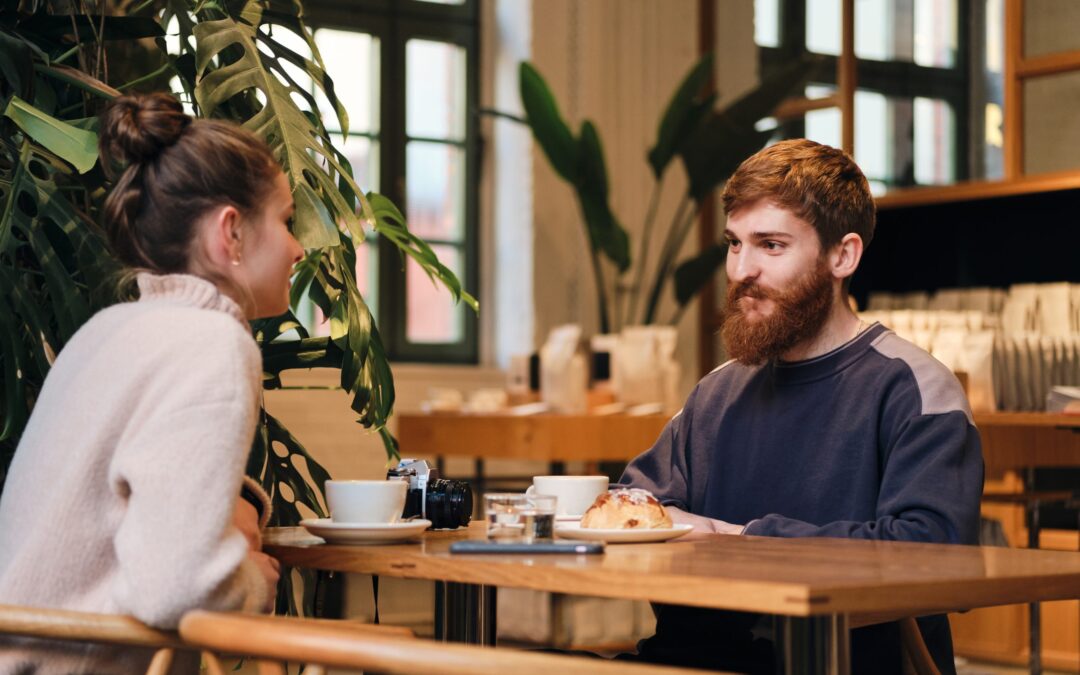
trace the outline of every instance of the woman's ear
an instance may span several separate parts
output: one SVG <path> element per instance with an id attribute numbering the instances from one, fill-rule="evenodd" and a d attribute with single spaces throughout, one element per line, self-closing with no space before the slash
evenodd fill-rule
<path id="1" fill-rule="evenodd" d="M 863 242 L 860 236 L 854 233 L 848 233 L 833 249 L 829 257 L 830 267 L 833 276 L 839 279 L 845 279 L 852 276 L 860 263 L 863 252 Z"/>
<path id="2" fill-rule="evenodd" d="M 224 205 L 210 211 L 205 218 L 203 224 L 203 252 L 207 261 L 218 269 L 241 264 L 243 252 L 242 242 L 243 234 L 243 223 L 239 212 L 234 206 Z"/>

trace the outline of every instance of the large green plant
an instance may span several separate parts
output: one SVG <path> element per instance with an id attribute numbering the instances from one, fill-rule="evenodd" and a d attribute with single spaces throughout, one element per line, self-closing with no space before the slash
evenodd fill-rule
<path id="1" fill-rule="evenodd" d="M 644 219 L 637 263 L 632 262 L 630 238 L 609 205 L 606 165 L 598 130 L 590 120 L 583 121 L 576 136 L 560 114 L 556 100 L 539 72 L 527 61 L 520 66 L 520 94 L 527 124 L 555 172 L 574 188 L 591 253 L 592 272 L 597 293 L 600 331 L 606 333 L 634 323 L 655 324 L 663 290 L 672 279 L 677 309 L 669 321 L 676 324 L 687 304 L 713 276 L 726 257 L 726 246 L 719 241 L 692 258 L 679 262 L 676 258 L 706 198 L 729 177 L 743 160 L 764 146 L 773 133 L 772 129 L 760 130 L 756 125 L 806 82 L 817 61 L 798 60 L 768 75 L 758 87 L 722 109 L 714 109 L 716 94 L 702 95 L 712 67 L 712 55 L 705 56 L 691 69 L 675 91 L 659 123 L 656 142 L 645 155 L 655 180 Z M 645 278 L 659 199 L 668 167 L 675 158 L 681 159 L 689 185 L 667 227 L 651 279 L 647 286 Z M 614 268 L 614 274 L 604 274 L 606 264 Z"/>
<path id="2" fill-rule="evenodd" d="M 295 234 L 308 252 L 293 278 L 292 308 L 306 296 L 330 319 L 329 337 L 310 337 L 292 312 L 252 324 L 264 355 L 265 388 L 279 387 L 283 370 L 323 366 L 341 369 L 340 384 L 350 396 L 360 424 L 381 434 L 389 457 L 397 456 L 396 443 L 385 427 L 394 405 L 393 378 L 378 331 L 355 280 L 356 250 L 368 227 L 389 240 L 459 301 L 478 306 L 426 243 L 411 232 L 398 208 L 388 198 L 361 190 L 345 157 L 331 142 L 312 93 L 291 78 L 286 63 L 301 69 L 327 97 L 346 135 L 349 124 L 297 0 L 147 0 L 138 5 L 23 0 L 16 6 L 6 2 L 0 12 L 0 377 L 0 484 L 53 357 L 94 311 L 120 299 L 114 282 L 118 270 L 96 225 L 108 186 L 96 161 L 97 115 L 108 101 L 124 92 L 159 90 L 179 81 L 178 95 L 200 116 L 233 119 L 267 141 L 289 178 L 296 204 Z M 296 524 L 300 518 L 299 503 L 325 516 L 320 497 L 327 474 L 280 422 L 265 413 L 250 456 L 249 473 L 260 480 L 274 499 L 275 524 Z M 304 40 L 313 56 L 303 57 L 274 38 L 283 31 Z M 164 26 L 178 37 L 168 49 Z M 278 595 L 282 603 L 292 603 L 290 593 Z M 281 339 L 293 330 L 301 339 Z"/>

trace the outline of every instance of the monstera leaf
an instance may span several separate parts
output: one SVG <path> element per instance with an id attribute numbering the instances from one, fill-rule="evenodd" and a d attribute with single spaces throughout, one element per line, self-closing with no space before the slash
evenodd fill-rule
<path id="1" fill-rule="evenodd" d="M 203 115 L 213 116 L 218 108 L 235 97 L 256 92 L 263 107 L 242 124 L 267 142 L 291 180 L 296 208 L 297 237 L 305 248 L 318 248 L 338 245 L 338 222 L 358 241 L 364 239 L 363 224 L 375 221 L 370 206 L 351 176 L 341 165 L 326 139 L 324 131 L 291 100 L 294 92 L 302 97 L 308 93 L 292 84 L 285 84 L 264 64 L 256 42 L 257 26 L 228 18 L 200 23 L 193 28 L 197 44 L 195 97 Z M 359 203 L 360 215 L 339 189 L 331 172 L 344 180 Z M 320 81 L 326 74 L 313 62 L 308 62 L 309 68 L 318 72 Z"/>
<path id="2" fill-rule="evenodd" d="M 18 147 L 10 142 L 0 143 L 0 290 L 0 370 L 3 374 L 2 418 L 0 422 L 0 442 L 20 433 L 37 391 L 55 355 L 95 309 L 111 300 L 107 280 L 117 269 L 94 226 L 73 207 L 56 182 L 68 170 L 65 164 L 24 137 Z"/>

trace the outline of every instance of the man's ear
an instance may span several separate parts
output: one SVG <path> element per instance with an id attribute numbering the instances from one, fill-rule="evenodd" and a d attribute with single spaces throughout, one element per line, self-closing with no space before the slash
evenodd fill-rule
<path id="1" fill-rule="evenodd" d="M 863 242 L 860 236 L 854 233 L 848 233 L 831 251 L 829 257 L 830 270 L 834 277 L 842 280 L 852 276 L 860 263 L 863 252 Z"/>

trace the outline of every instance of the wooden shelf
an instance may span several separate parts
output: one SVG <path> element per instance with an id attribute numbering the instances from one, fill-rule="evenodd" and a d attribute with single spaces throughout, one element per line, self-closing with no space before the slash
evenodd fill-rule
<path id="1" fill-rule="evenodd" d="M 1014 180 L 992 181 L 970 181 L 947 186 L 904 189 L 884 195 L 876 200 L 878 210 L 882 210 L 996 198 L 1075 189 L 1080 189 L 1080 171 L 1071 170 L 1028 176 Z"/>

